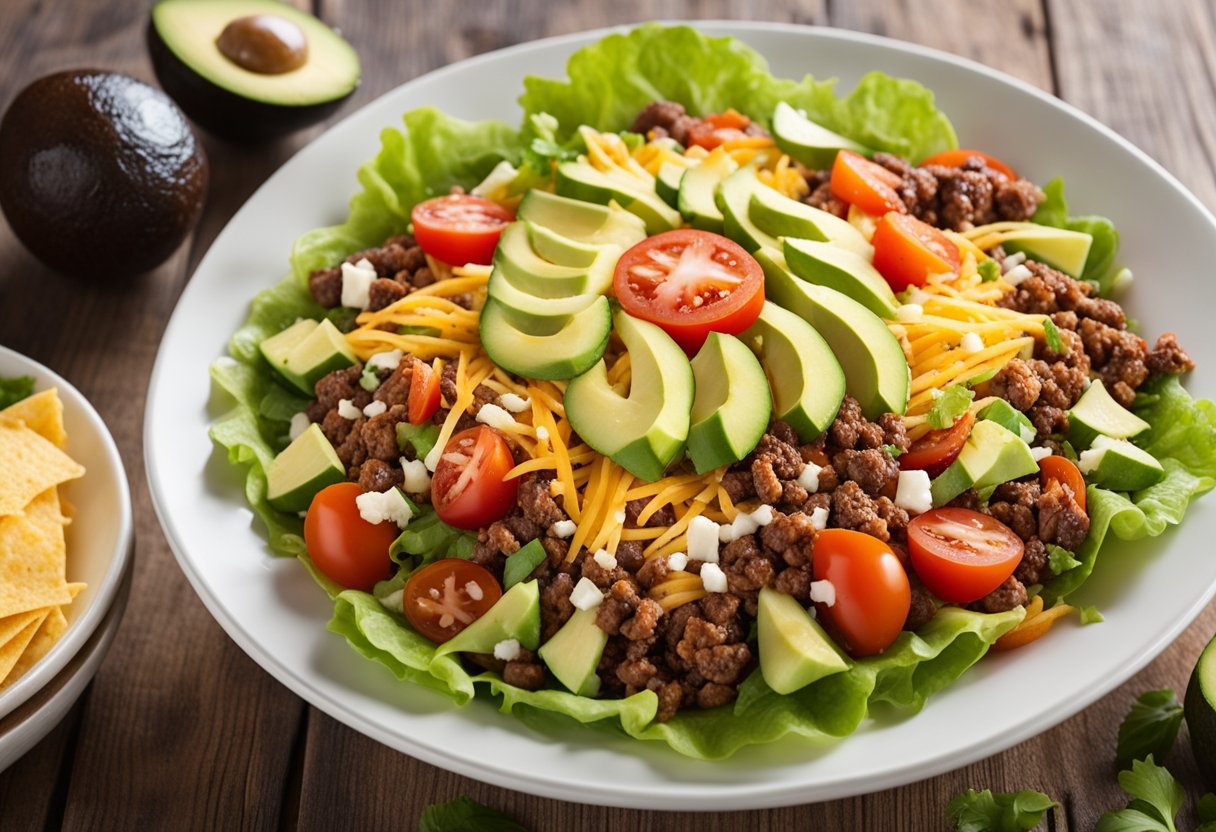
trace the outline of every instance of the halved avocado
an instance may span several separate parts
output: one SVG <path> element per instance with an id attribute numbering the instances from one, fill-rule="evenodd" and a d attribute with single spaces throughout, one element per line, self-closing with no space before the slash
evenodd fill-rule
<path id="1" fill-rule="evenodd" d="M 357 89 L 361 74 L 360 60 L 352 47 L 337 33 L 315 17 L 277 0 L 162 0 L 153 8 L 146 35 L 153 66 L 160 85 L 197 124 L 215 135 L 235 141 L 256 141 L 276 138 L 314 124 L 332 114 Z"/>

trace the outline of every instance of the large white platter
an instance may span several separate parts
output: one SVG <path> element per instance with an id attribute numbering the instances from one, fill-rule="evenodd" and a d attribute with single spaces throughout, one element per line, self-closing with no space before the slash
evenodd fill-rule
<path id="1" fill-rule="evenodd" d="M 240 493 L 241 479 L 210 444 L 207 367 L 245 316 L 252 295 L 284 275 L 292 242 L 308 228 L 342 221 L 358 164 L 378 150 L 378 133 L 410 108 L 431 103 L 461 117 L 518 120 L 517 99 L 524 74 L 562 75 L 567 55 L 606 33 L 594 32 L 523 45 L 462 62 L 403 85 L 340 123 L 292 159 L 255 194 L 220 235 L 188 286 L 165 333 L 149 393 L 145 438 L 147 469 L 155 505 L 179 563 L 211 612 L 234 640 L 270 673 L 313 705 L 355 729 L 417 758 L 498 785 L 562 799 L 645 808 L 720 810 L 802 803 L 883 789 L 962 766 L 1050 728 L 1126 680 L 1171 642 L 1212 596 L 1216 575 L 1210 542 L 1216 534 L 1216 501 L 1200 501 L 1182 528 L 1148 544 L 1111 546 L 1080 601 L 1099 605 L 1107 620 L 1099 626 L 1065 625 L 1031 649 L 987 659 L 913 718 L 870 723 L 842 743 L 791 741 L 747 750 L 722 763 L 693 762 L 662 748 L 587 729 L 543 735 L 481 701 L 459 710 L 438 694 L 397 682 L 386 669 L 363 659 L 325 628 L 330 604 L 296 562 L 271 558 Z M 944 53 L 859 34 L 785 25 L 700 23 L 706 32 L 739 36 L 766 56 L 778 76 L 838 76 L 845 91 L 871 68 L 917 79 L 933 89 L 966 146 L 985 148 L 1037 181 L 1064 174 L 1075 213 L 1100 212 L 1112 217 L 1123 234 L 1123 258 L 1139 277 L 1125 302 L 1148 334 L 1174 329 L 1202 368 L 1188 384 L 1195 393 L 1212 396 L 1216 350 L 1211 321 L 1216 298 L 1210 272 L 1216 257 L 1216 222 L 1182 186 L 1137 149 L 1088 117 L 1024 83 Z"/>

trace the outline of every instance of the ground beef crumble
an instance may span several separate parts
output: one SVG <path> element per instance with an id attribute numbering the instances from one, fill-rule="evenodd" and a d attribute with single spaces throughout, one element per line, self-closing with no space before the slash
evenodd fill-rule
<path id="1" fill-rule="evenodd" d="M 357 252 L 347 257 L 344 262 L 354 265 L 365 259 L 369 261 L 378 276 L 369 289 L 369 309 L 373 311 L 386 307 L 413 291 L 435 282 L 435 276 L 428 266 L 425 254 L 411 236 L 403 234 L 391 237 L 381 246 Z M 340 265 L 314 270 L 309 277 L 309 290 L 320 305 L 330 309 L 341 305 L 342 285 L 342 270 Z"/>

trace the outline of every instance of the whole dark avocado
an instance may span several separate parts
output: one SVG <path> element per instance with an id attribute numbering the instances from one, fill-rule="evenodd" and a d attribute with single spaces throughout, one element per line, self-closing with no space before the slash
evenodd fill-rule
<path id="1" fill-rule="evenodd" d="M 244 143 L 271 140 L 315 124 L 335 112 L 358 87 L 361 71 L 359 59 L 351 45 L 318 18 L 276 0 L 161 0 L 152 9 L 146 35 L 151 60 L 160 85 L 200 127 L 221 138 Z"/>
<path id="2" fill-rule="evenodd" d="M 97 70 L 76 70 L 56 73 L 33 82 L 16 97 L 0 121 L 0 206 L 18 238 L 43 262 L 61 272 L 81 278 L 117 279 L 148 271 L 166 260 L 198 222 L 208 185 L 208 163 L 202 149 L 181 111 L 162 92 L 130 76 Z"/>

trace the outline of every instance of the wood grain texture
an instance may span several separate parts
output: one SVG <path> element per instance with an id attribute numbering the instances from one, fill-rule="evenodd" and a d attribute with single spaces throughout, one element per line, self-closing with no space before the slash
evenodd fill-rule
<path id="1" fill-rule="evenodd" d="M 1089 830 L 1104 809 L 1122 804 L 1111 766 L 1117 725 L 1135 694 L 1157 687 L 1182 688 L 1201 648 L 1216 627 L 1216 611 L 1210 609 L 1171 647 L 1124 686 L 1051 731 L 964 769 L 898 789 L 827 804 L 749 813 L 668 814 L 601 808 L 522 795 L 463 778 L 396 753 L 307 707 L 248 659 L 212 620 L 178 570 L 153 514 L 143 474 L 142 419 L 147 383 L 163 328 L 195 264 L 237 207 L 291 154 L 322 127 L 254 152 L 207 139 L 212 168 L 212 192 L 199 230 L 163 267 L 125 287 L 87 286 L 58 277 L 33 260 L 0 222 L 0 341 L 56 368 L 96 403 L 122 449 L 135 500 L 138 546 L 134 591 L 120 634 L 87 697 L 49 738 L 0 777 L 0 829 L 257 829 L 410 828 L 425 805 L 464 794 L 506 811 L 534 830 L 945 829 L 944 805 L 962 788 L 1043 789 L 1063 804 L 1052 829 Z M 1210 206 L 1216 205 L 1216 39 L 1216 11 L 1204 0 L 1045 0 L 925 0 L 761 0 L 623 0 L 609 4 L 585 0 L 553 4 L 512 0 L 450 0 L 444 3 L 317 0 L 310 4 L 353 41 L 364 59 L 365 81 L 341 115 L 422 72 L 489 50 L 554 34 L 657 18 L 748 18 L 835 25 L 907 39 L 979 60 L 1061 95 L 1128 136 L 1178 175 Z M 148 0 L 120 0 L 87 6 L 62 0 L 8 0 L 0 5 L 0 107 L 31 80 L 54 69 L 97 64 L 151 79 L 141 40 Z M 1194 795 L 1200 789 L 1184 736 L 1168 762 Z M 37 310 L 61 310 L 51 327 Z"/>

